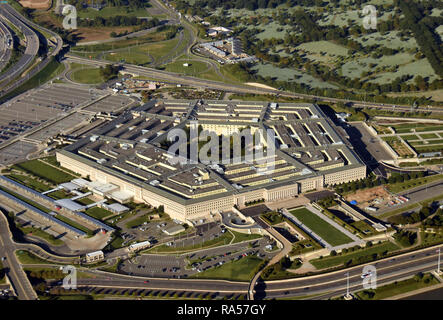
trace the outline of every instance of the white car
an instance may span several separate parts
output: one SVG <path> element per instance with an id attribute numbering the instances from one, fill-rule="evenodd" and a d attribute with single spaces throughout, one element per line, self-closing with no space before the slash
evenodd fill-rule
<path id="1" fill-rule="evenodd" d="M 361 276 L 362 280 L 363 279 L 371 276 L 372 274 L 372 272 L 370 271 L 366 273 L 363 273 Z"/>

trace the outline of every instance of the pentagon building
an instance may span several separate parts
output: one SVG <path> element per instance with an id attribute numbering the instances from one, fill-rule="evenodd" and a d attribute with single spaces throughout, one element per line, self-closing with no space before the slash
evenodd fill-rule
<path id="1" fill-rule="evenodd" d="M 290 198 L 311 190 L 318 190 L 328 186 L 360 179 L 366 177 L 366 167 L 356 154 L 347 140 L 343 129 L 336 127 L 317 105 L 310 104 L 193 100 L 167 100 L 163 101 L 152 101 L 140 107 L 127 111 L 103 127 L 93 135 L 78 141 L 57 153 L 57 159 L 61 165 L 86 177 L 100 185 L 97 193 L 105 197 L 111 197 L 120 202 L 131 201 L 144 202 L 154 206 L 164 205 L 165 210 L 172 218 L 191 223 L 219 212 L 231 210 L 234 205 L 241 209 L 249 202 L 257 200 L 272 202 Z M 190 162 L 173 164 L 170 160 L 176 156 L 167 149 L 173 143 L 167 140 L 168 131 L 179 127 L 188 132 L 196 122 L 201 129 L 213 132 L 217 135 L 230 135 L 248 127 L 252 133 L 272 129 L 274 136 L 275 151 L 271 155 L 266 135 L 260 135 L 260 145 L 264 152 L 251 163 L 214 163 Z M 273 170 L 262 170 L 269 164 L 273 165 Z M 113 191 L 107 195 L 106 190 Z"/>

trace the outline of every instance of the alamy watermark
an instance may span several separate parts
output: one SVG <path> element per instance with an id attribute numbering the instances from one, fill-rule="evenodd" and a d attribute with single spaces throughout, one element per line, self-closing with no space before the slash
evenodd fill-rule
<path id="1" fill-rule="evenodd" d="M 67 265 L 69 266 L 64 266 L 59 268 L 63 271 L 63 273 L 68 274 L 65 278 L 64 276 L 62 287 L 67 290 L 70 289 L 77 289 L 77 271 L 75 267 L 71 265 Z"/>
<path id="2" fill-rule="evenodd" d="M 377 27 L 377 10 L 375 6 L 373 5 L 367 5 L 363 7 L 363 12 L 362 12 L 365 17 L 363 19 L 363 25 L 364 29 L 369 30 L 375 30 Z"/>
<path id="3" fill-rule="evenodd" d="M 363 279 L 362 284 L 364 289 L 367 290 L 372 289 L 376 289 L 377 287 L 377 271 L 375 266 L 371 265 L 367 265 L 363 267 L 362 275 Z"/>
<path id="4" fill-rule="evenodd" d="M 62 13 L 65 17 L 63 21 L 63 28 L 67 30 L 77 29 L 77 8 L 72 5 L 64 5 L 63 8 Z"/>

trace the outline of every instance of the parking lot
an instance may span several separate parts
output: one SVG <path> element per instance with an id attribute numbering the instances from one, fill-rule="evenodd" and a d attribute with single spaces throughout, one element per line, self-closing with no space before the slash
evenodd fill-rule
<path id="1" fill-rule="evenodd" d="M 197 251 L 193 253 L 178 255 L 171 255 L 145 254 L 124 262 L 120 266 L 120 271 L 131 275 L 155 277 L 170 278 L 185 278 L 232 261 L 236 261 L 250 255 L 255 255 L 263 259 L 271 259 L 277 252 L 268 253 L 264 248 L 271 243 L 269 239 L 265 238 L 255 240 L 251 241 L 252 247 L 247 243 L 240 243 Z"/>
<path id="2" fill-rule="evenodd" d="M 125 108 L 135 101 L 135 100 L 132 99 L 128 97 L 119 95 L 113 95 L 105 98 L 101 100 L 96 103 L 92 104 L 84 109 L 84 110 L 96 112 L 115 112 L 123 108 Z"/>
<path id="3" fill-rule="evenodd" d="M 33 152 L 37 151 L 37 147 L 35 144 L 23 141 L 17 141 L 4 148 L 0 150 L 0 165 L 4 165 L 25 160 L 27 155 Z"/>
<path id="4" fill-rule="evenodd" d="M 48 120 L 68 112 L 80 104 L 96 99 L 99 96 L 100 92 L 96 90 L 91 90 L 79 87 L 56 84 L 48 85 L 36 90 L 32 90 L 12 100 L 0 105 L 0 111 L 2 115 L 0 119 L 0 143 L 4 142 L 37 126 Z"/>

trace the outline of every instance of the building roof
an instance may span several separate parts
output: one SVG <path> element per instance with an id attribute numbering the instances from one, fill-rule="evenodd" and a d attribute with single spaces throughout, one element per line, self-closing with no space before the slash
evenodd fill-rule
<path id="1" fill-rule="evenodd" d="M 84 209 L 84 206 L 70 199 L 59 199 L 61 200 L 57 200 L 54 202 L 55 204 L 67 209 L 71 211 L 78 211 Z"/>

